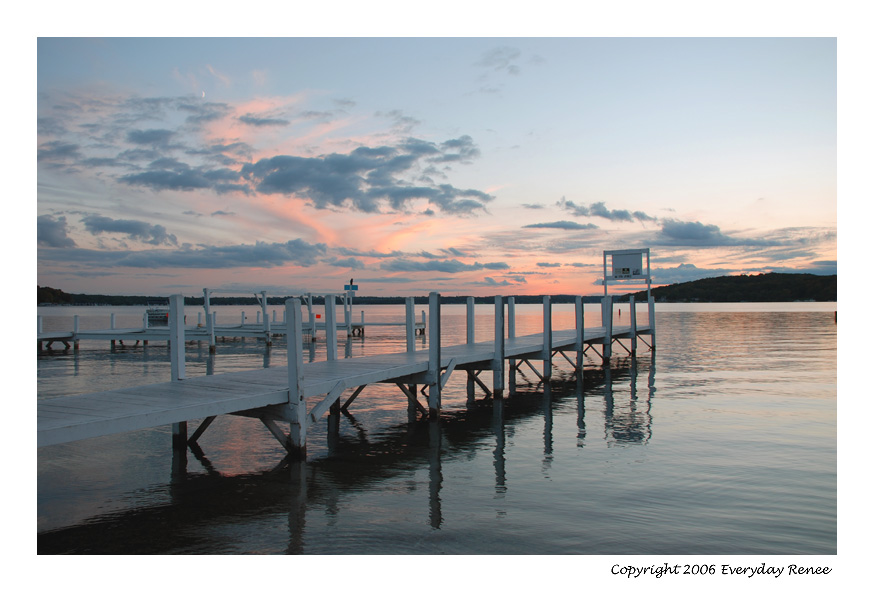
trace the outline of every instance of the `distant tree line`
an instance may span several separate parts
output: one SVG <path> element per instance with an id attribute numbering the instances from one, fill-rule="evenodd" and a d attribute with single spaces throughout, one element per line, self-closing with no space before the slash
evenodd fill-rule
<path id="1" fill-rule="evenodd" d="M 792 274 L 784 273 L 766 273 L 754 275 L 725 276 L 698 280 L 653 288 L 651 292 L 656 302 L 783 302 L 806 301 L 831 302 L 837 301 L 837 275 Z M 646 299 L 646 292 L 635 293 L 636 301 Z"/>
<path id="2" fill-rule="evenodd" d="M 654 288 L 650 291 L 657 302 L 779 302 L 810 301 L 837 302 L 837 275 L 824 276 L 809 274 L 768 273 L 766 274 L 715 277 Z M 125 306 L 167 305 L 168 297 L 144 296 L 124 296 L 69 294 L 54 288 L 38 286 L 38 305 L 104 305 Z M 405 303 L 404 297 L 354 296 L 354 303 L 361 305 L 396 305 Z M 254 296 L 211 296 L 211 305 L 254 305 L 259 303 Z M 517 304 L 535 304 L 543 302 L 543 295 L 520 295 L 514 297 Z M 442 304 L 464 304 L 468 298 L 464 296 L 441 296 Z M 303 294 L 279 297 L 268 297 L 268 305 L 281 305 L 292 296 L 303 299 Z M 574 295 L 551 295 L 552 303 L 574 303 Z M 186 296 L 185 305 L 203 306 L 203 296 Z M 475 304 L 490 304 L 494 302 L 494 297 L 475 297 Z M 601 302 L 601 295 L 582 297 L 585 303 Z M 428 304 L 428 296 L 417 296 L 413 299 L 416 304 Z M 646 300 L 646 291 L 634 293 L 637 302 Z M 314 295 L 313 302 L 321 306 L 324 302 L 323 297 Z M 628 301 L 630 294 L 615 296 L 616 301 Z"/>

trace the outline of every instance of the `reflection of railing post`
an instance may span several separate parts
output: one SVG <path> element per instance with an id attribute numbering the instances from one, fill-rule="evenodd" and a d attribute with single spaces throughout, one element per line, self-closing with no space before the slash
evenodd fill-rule
<path id="1" fill-rule="evenodd" d="M 170 310 L 169 314 L 171 378 L 173 382 L 185 379 L 185 339 L 184 316 L 184 297 L 180 294 L 170 296 Z M 172 423 L 172 446 L 174 450 L 183 451 L 187 448 L 187 422 L 182 422 Z"/>
<path id="2" fill-rule="evenodd" d="M 438 420 L 441 404 L 440 382 L 441 356 L 440 332 L 441 328 L 440 309 L 440 294 L 432 291 L 429 295 L 429 366 L 427 374 L 427 380 L 429 387 L 428 403 L 429 407 L 429 416 L 431 420 Z"/>
<path id="3" fill-rule="evenodd" d="M 505 322 L 504 301 L 502 296 L 498 295 L 495 298 L 494 331 L 494 354 L 492 363 L 493 379 L 493 394 L 494 398 L 501 398 L 503 393 L 505 380 L 504 373 L 505 345 Z"/>

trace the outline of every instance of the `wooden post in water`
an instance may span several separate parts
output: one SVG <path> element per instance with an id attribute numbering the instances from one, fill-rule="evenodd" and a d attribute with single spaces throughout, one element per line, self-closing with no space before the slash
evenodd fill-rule
<path id="1" fill-rule="evenodd" d="M 466 343 L 471 344 L 475 343 L 475 301 L 474 297 L 470 296 L 466 298 Z M 466 372 L 466 389 L 468 401 L 473 402 L 475 398 L 475 381 L 471 371 Z"/>
<path id="2" fill-rule="evenodd" d="M 634 295 L 630 295 L 630 313 L 631 335 L 632 336 L 631 341 L 630 352 L 632 357 L 636 357 L 638 339 L 637 334 L 637 328 L 636 307 Z"/>
<path id="3" fill-rule="evenodd" d="M 406 348 L 407 352 L 415 352 L 415 318 L 414 297 L 407 297 L 405 300 L 405 321 L 406 343 Z"/>
<path id="4" fill-rule="evenodd" d="M 603 364 L 609 365 L 612 353 L 613 331 L 612 325 L 613 323 L 613 296 L 609 294 L 604 297 L 602 305 L 602 323 L 605 329 L 605 335 L 603 343 L 602 360 Z"/>
<path id="5" fill-rule="evenodd" d="M 326 329 L 326 338 L 327 360 L 334 361 L 337 359 L 337 337 L 336 314 L 336 302 L 334 293 L 324 296 L 325 323 Z"/>
<path id="6" fill-rule="evenodd" d="M 543 379 L 546 384 L 552 376 L 552 307 L 550 295 L 543 296 L 543 345 L 542 349 L 543 371 Z"/>
<path id="7" fill-rule="evenodd" d="M 182 294 L 177 294 L 170 297 L 170 311 L 169 315 L 170 345 L 171 381 L 185 380 L 185 338 L 184 315 L 184 298 Z M 172 423 L 172 446 L 174 450 L 183 451 L 187 448 L 187 422 L 182 422 Z"/>
<path id="8" fill-rule="evenodd" d="M 316 340 L 316 326 L 315 315 L 313 311 L 312 304 L 312 294 L 308 292 L 307 297 L 307 306 L 309 319 L 311 340 Z"/>
<path id="9" fill-rule="evenodd" d="M 515 339 L 515 297 L 507 297 L 507 329 L 508 339 Z M 517 367 L 518 361 L 511 359 L 508 362 L 508 392 L 510 396 L 516 393 L 516 383 Z"/>
<path id="10" fill-rule="evenodd" d="M 78 336 L 80 329 L 80 320 L 79 315 L 74 315 L 73 324 L 73 336 L 74 350 L 79 350 L 79 340 Z"/>
<path id="11" fill-rule="evenodd" d="M 302 332 L 301 303 L 299 299 L 288 299 L 285 303 L 285 307 L 287 323 L 288 378 L 289 383 L 288 420 L 290 424 L 289 445 L 289 453 L 300 459 L 304 459 L 306 455 L 306 419 L 307 415 L 302 386 L 303 374 Z"/>
<path id="12" fill-rule="evenodd" d="M 503 397 L 504 386 L 505 382 L 504 369 L 505 347 L 505 323 L 504 300 L 502 296 L 498 295 L 495 298 L 494 329 L 494 352 L 492 364 L 493 378 L 493 395 L 497 400 Z"/>
<path id="13" fill-rule="evenodd" d="M 655 351 L 655 302 L 653 296 L 648 296 L 648 308 L 649 324 L 651 335 L 651 349 Z M 649 286 L 648 291 L 649 293 Z"/>
<path id="14" fill-rule="evenodd" d="M 578 370 L 582 372 L 583 366 L 583 355 L 584 343 L 583 339 L 584 333 L 584 312 L 582 296 L 575 296 L 575 326 L 576 330 L 575 339 L 575 349 L 577 356 L 576 358 Z"/>
<path id="15" fill-rule="evenodd" d="M 432 291 L 429 295 L 429 365 L 427 376 L 429 391 L 428 403 L 430 420 L 438 420 L 441 406 L 440 380 L 441 362 L 441 341 L 440 333 L 441 329 L 440 308 L 440 294 Z"/>
<path id="16" fill-rule="evenodd" d="M 325 300 L 324 304 L 325 310 L 326 338 L 327 361 L 337 361 L 337 335 L 336 312 L 336 300 L 334 294 L 325 295 Z M 339 415 L 341 404 L 339 396 L 338 399 L 332 403 L 329 409 L 331 415 Z"/>
<path id="17" fill-rule="evenodd" d="M 406 352 L 411 353 L 416 351 L 415 336 L 416 332 L 415 321 L 415 301 L 413 297 L 405 297 L 405 322 Z M 416 404 L 408 398 L 408 416 L 411 421 L 416 420 L 417 408 Z M 416 384 L 408 384 L 407 387 L 415 399 L 417 396 L 417 388 Z"/>
<path id="18" fill-rule="evenodd" d="M 210 309 L 210 291 L 207 287 L 203 289 L 204 297 L 204 310 L 206 326 L 209 336 L 209 353 L 215 353 L 216 349 L 215 326 L 215 318 Z"/>
<path id="19" fill-rule="evenodd" d="M 265 334 L 266 346 L 268 347 L 272 346 L 271 327 L 267 309 L 267 291 L 261 291 L 261 306 L 263 322 L 263 327 Z"/>
<path id="20" fill-rule="evenodd" d="M 115 313 L 111 313 L 110 318 L 110 329 L 114 330 L 115 328 Z M 116 340 L 112 339 L 111 340 L 111 348 L 114 348 L 116 344 Z"/>

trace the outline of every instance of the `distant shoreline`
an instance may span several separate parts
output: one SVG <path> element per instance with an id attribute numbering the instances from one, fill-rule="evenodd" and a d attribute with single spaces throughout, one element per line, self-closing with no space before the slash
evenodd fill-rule
<path id="1" fill-rule="evenodd" d="M 769 273 L 765 274 L 714 277 L 652 288 L 651 293 L 656 302 L 671 303 L 799 302 L 837 302 L 837 275 L 829 275 Z M 168 297 L 70 294 L 58 289 L 38 286 L 38 306 L 132 306 L 166 305 Z M 405 297 L 354 296 L 354 303 L 358 305 L 398 305 L 405 303 Z M 233 296 L 229 297 L 211 296 L 211 305 L 257 305 L 256 297 Z M 646 290 L 633 293 L 615 294 L 618 286 L 612 286 L 615 302 L 626 302 L 632 294 L 638 302 L 646 300 Z M 541 304 L 544 295 L 513 295 L 517 304 Z M 465 304 L 468 297 L 442 295 L 442 304 Z M 574 303 L 575 295 L 550 295 L 552 303 Z M 301 298 L 302 295 L 268 297 L 268 305 L 281 305 L 289 298 Z M 203 305 L 203 296 L 185 296 L 185 305 Z M 494 296 L 474 297 L 476 304 L 494 304 Z M 602 295 L 582 296 L 584 303 L 601 303 Z M 428 304 L 428 295 L 413 296 L 415 304 Z M 313 295 L 313 303 L 323 305 L 323 296 Z"/>

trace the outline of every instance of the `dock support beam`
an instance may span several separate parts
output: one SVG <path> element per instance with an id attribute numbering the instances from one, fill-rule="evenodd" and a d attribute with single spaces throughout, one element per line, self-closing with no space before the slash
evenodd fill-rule
<path id="1" fill-rule="evenodd" d="M 475 343 L 475 306 L 474 297 L 469 296 L 466 300 L 466 343 L 471 344 Z M 473 374 L 470 371 L 466 373 L 466 390 L 468 402 L 473 402 L 475 398 L 475 383 Z"/>
<path id="2" fill-rule="evenodd" d="M 651 339 L 651 344 L 650 346 L 651 350 L 655 350 L 655 302 L 653 296 L 648 296 L 648 321 L 650 329 Z M 648 293 L 649 291 L 649 285 L 648 287 Z"/>
<path id="3" fill-rule="evenodd" d="M 429 388 L 428 404 L 430 421 L 439 419 L 441 403 L 441 383 L 440 379 L 441 361 L 441 354 L 440 333 L 441 329 L 440 308 L 440 294 L 432 291 L 429 295 L 429 366 L 427 375 Z"/>
<path id="4" fill-rule="evenodd" d="M 515 297 L 507 297 L 507 336 L 509 340 L 515 338 Z M 516 385 L 518 366 L 518 361 L 514 359 L 509 359 L 508 364 L 508 394 L 513 396 L 516 392 Z"/>
<path id="5" fill-rule="evenodd" d="M 290 424 L 289 449 L 290 454 L 299 459 L 304 459 L 306 455 L 306 418 L 307 414 L 303 391 L 303 365 L 301 304 L 298 299 L 287 299 L 285 305 L 288 333 L 287 337 L 289 396 L 287 407 L 288 419 Z"/>
<path id="6" fill-rule="evenodd" d="M 170 311 L 169 315 L 170 343 L 171 381 L 185 380 L 185 339 L 184 316 L 184 297 L 180 294 L 170 296 Z M 177 451 L 185 451 L 187 447 L 187 422 L 182 422 L 172 423 L 172 448 Z"/>

